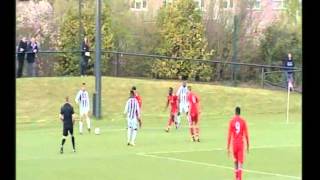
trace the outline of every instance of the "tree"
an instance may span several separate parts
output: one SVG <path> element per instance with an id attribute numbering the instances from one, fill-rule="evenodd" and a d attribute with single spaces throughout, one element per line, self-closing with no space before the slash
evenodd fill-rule
<path id="1" fill-rule="evenodd" d="M 177 57 L 193 59 L 207 59 L 211 56 L 213 52 L 208 52 L 207 46 L 208 44 L 204 32 L 204 26 L 202 22 L 202 17 L 198 8 L 193 0 L 178 0 L 161 8 L 157 18 L 157 24 L 159 28 L 160 39 L 159 48 L 157 49 L 157 53 L 172 57 Z M 202 80 L 210 80 L 212 72 L 211 66 L 205 63 L 191 60 L 179 60 L 175 61 L 169 60 L 162 60 L 158 59 L 153 65 L 152 70 L 154 76 L 158 78 L 176 78 L 180 77 L 184 79 L 192 78 Z"/>
<path id="2" fill-rule="evenodd" d="M 79 50 L 80 45 L 79 38 L 79 19 L 78 12 L 74 7 L 68 10 L 65 14 L 65 18 L 61 25 L 60 31 L 59 42 L 59 49 L 66 50 Z M 84 31 L 84 35 L 86 35 L 88 39 L 90 46 L 91 50 L 95 50 L 95 4 L 91 2 L 85 2 L 82 13 L 82 20 Z M 55 66 L 55 70 L 58 74 L 63 75 L 79 75 L 80 58 L 80 54 L 70 53 L 61 56 L 58 62 Z M 102 46 L 101 48 L 105 50 L 110 50 L 113 46 L 113 34 L 111 30 L 110 7 L 106 2 L 102 9 L 101 20 Z M 101 65 L 101 73 L 104 74 L 106 73 L 108 69 L 109 54 L 102 54 Z M 91 59 L 89 63 L 89 67 L 93 67 L 94 59 Z M 92 68 L 88 70 L 88 73 L 94 73 Z M 95 58 L 92 55 L 91 58 Z"/>
<path id="3" fill-rule="evenodd" d="M 50 39 L 56 39 L 57 35 L 57 28 L 56 24 L 54 20 L 54 13 L 52 5 L 46 0 L 41 0 L 39 1 L 32 1 L 21 3 L 17 3 L 16 22 L 17 35 L 22 37 L 23 36 L 30 37 L 32 36 L 36 38 L 41 47 L 46 49 L 51 48 L 55 46 L 55 42 Z M 21 38 L 16 38 L 19 39 Z"/>

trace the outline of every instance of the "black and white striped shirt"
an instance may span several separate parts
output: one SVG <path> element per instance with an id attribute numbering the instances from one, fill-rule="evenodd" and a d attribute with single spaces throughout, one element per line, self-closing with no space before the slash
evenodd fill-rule
<path id="1" fill-rule="evenodd" d="M 79 103 L 80 108 L 83 109 L 81 108 L 85 108 L 89 109 L 90 105 L 89 107 L 90 103 L 89 105 L 89 96 L 87 91 L 80 90 L 77 95 L 75 99 L 76 102 Z"/>
<path id="2" fill-rule="evenodd" d="M 178 90 L 176 94 L 179 98 L 180 104 L 188 104 L 187 97 L 188 91 L 187 87 L 180 86 L 180 88 Z"/>
<path id="3" fill-rule="evenodd" d="M 129 98 L 126 104 L 125 108 L 124 113 L 126 113 L 128 118 L 130 119 L 134 119 L 140 117 L 140 110 L 138 102 L 136 98 L 132 97 L 133 98 Z"/>

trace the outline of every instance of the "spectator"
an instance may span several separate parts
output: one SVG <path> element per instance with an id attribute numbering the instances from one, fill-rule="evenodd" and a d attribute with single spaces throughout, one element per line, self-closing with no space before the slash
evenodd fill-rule
<path id="1" fill-rule="evenodd" d="M 285 70 L 285 75 L 286 79 L 285 84 L 286 82 L 286 89 L 288 86 L 288 82 L 291 80 L 293 83 L 293 72 L 294 64 L 291 53 L 288 53 L 288 56 L 285 58 L 283 66 L 285 67 L 284 72 Z"/>
<path id="2" fill-rule="evenodd" d="M 24 66 L 25 54 L 27 50 L 27 41 L 26 37 L 23 37 L 20 41 L 18 47 L 18 52 L 17 56 L 18 60 L 18 69 L 17 76 L 19 79 L 22 75 L 23 67 Z"/>
<path id="3" fill-rule="evenodd" d="M 81 51 L 81 57 L 82 55 L 80 66 L 81 64 L 80 69 L 81 77 L 86 76 L 86 72 L 88 67 L 88 63 L 90 56 L 90 52 L 89 45 L 87 37 L 84 37 L 84 41 L 82 42 Z"/>
<path id="4" fill-rule="evenodd" d="M 27 47 L 27 54 L 28 70 L 28 76 L 33 76 L 35 75 L 34 68 L 36 54 L 38 51 L 38 47 L 37 42 L 36 42 L 34 37 L 32 37 L 30 42 L 29 43 Z"/>

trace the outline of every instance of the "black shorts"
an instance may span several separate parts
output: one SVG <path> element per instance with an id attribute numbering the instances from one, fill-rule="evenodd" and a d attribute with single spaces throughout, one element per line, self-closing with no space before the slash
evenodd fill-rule
<path id="1" fill-rule="evenodd" d="M 72 134 L 73 136 L 73 127 L 63 127 L 63 136 L 67 136 L 68 134 L 68 130 L 71 136 Z"/>

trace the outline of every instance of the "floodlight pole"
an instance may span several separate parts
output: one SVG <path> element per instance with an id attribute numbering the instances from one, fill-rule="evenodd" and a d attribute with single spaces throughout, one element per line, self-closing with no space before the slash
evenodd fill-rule
<path id="1" fill-rule="evenodd" d="M 288 85 L 287 90 L 287 111 L 286 116 L 287 114 L 286 118 L 287 116 L 286 121 L 287 125 L 289 122 L 289 108 L 290 102 L 289 104 L 290 96 L 290 87 L 288 82 L 287 87 Z"/>
<path id="2" fill-rule="evenodd" d="M 80 51 L 82 51 L 82 17 L 81 12 L 82 0 L 79 0 L 79 37 Z M 80 54 L 79 58 L 80 56 L 80 61 L 79 61 L 80 63 L 80 67 L 81 65 L 82 58 Z"/>
<path id="3" fill-rule="evenodd" d="M 232 40 L 232 47 L 233 53 L 232 58 L 232 62 L 236 62 L 235 63 L 239 60 L 237 60 L 238 50 L 238 42 L 239 36 L 238 38 L 239 28 L 239 17 L 240 16 L 236 15 L 234 17 L 234 28 Z M 235 85 L 235 83 L 237 75 L 238 66 L 236 65 L 232 65 L 232 80 Z"/>
<path id="4" fill-rule="evenodd" d="M 96 0 L 96 25 L 95 44 L 95 68 L 95 94 L 96 92 L 95 101 L 95 110 L 94 114 L 97 119 L 100 119 L 101 117 L 101 72 L 100 68 L 101 56 L 101 23 L 100 19 L 101 15 L 101 0 Z"/>

